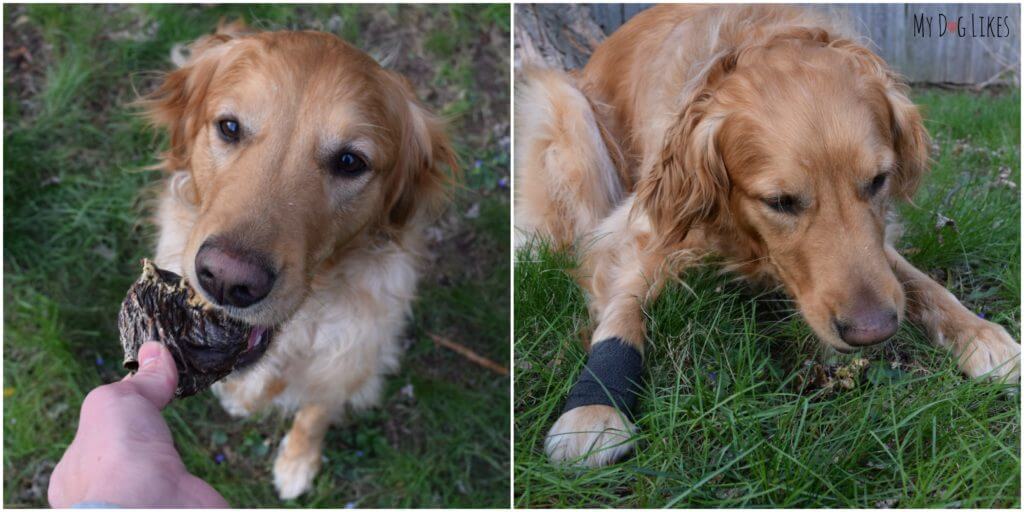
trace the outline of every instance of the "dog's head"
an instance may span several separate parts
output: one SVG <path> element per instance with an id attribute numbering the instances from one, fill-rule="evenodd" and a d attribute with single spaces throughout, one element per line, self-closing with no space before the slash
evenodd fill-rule
<path id="1" fill-rule="evenodd" d="M 723 53 L 713 60 L 687 91 L 689 100 L 668 133 L 660 159 L 649 166 L 637 189 L 637 206 L 648 214 L 664 246 L 678 244 L 695 225 L 729 235 L 766 263 L 796 301 L 805 319 L 823 342 L 843 352 L 882 341 L 894 334 L 903 315 L 905 296 L 885 254 L 887 208 L 894 198 L 910 199 L 927 165 L 929 141 L 916 107 L 907 99 L 905 87 L 878 56 L 849 40 L 833 39 L 823 31 L 799 29 L 757 45 Z"/>
<path id="2" fill-rule="evenodd" d="M 444 165 L 454 166 L 454 157 L 440 122 L 420 105 L 404 78 L 379 66 L 372 58 L 330 34 L 311 32 L 254 32 L 234 23 L 192 44 L 189 59 L 165 78 L 162 84 L 145 102 L 152 121 L 169 131 L 171 147 L 163 160 L 167 170 L 188 172 L 177 194 L 197 215 L 183 251 L 182 273 L 209 302 L 252 324 L 277 325 L 290 317 L 303 302 L 315 271 L 367 233 L 389 236 L 438 202 L 443 195 Z"/>

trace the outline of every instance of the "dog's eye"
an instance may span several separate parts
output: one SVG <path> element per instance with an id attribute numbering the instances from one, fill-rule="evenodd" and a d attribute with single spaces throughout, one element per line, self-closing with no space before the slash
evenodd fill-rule
<path id="1" fill-rule="evenodd" d="M 335 160 L 335 164 L 333 170 L 336 175 L 348 177 L 354 177 L 359 175 L 366 171 L 368 167 L 364 159 L 355 153 L 348 151 L 344 151 L 339 154 Z"/>
<path id="2" fill-rule="evenodd" d="M 227 142 L 232 143 L 238 142 L 241 135 L 241 128 L 239 123 L 237 120 L 228 118 L 218 121 L 217 125 L 219 133 L 222 139 Z"/>
<path id="3" fill-rule="evenodd" d="M 888 173 L 882 173 L 877 175 L 871 182 L 868 187 L 868 193 L 869 197 L 875 196 L 885 185 L 887 180 Z"/>
<path id="4" fill-rule="evenodd" d="M 763 199 L 763 202 L 772 209 L 780 213 L 789 214 L 797 214 L 800 208 L 798 199 L 796 197 L 788 195 L 779 196 Z"/>

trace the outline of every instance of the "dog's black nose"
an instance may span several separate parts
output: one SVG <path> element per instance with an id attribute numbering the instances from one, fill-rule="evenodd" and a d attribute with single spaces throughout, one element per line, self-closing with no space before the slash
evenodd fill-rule
<path id="1" fill-rule="evenodd" d="M 224 247 L 220 244 L 207 241 L 201 247 L 196 256 L 195 267 L 200 287 L 219 305 L 227 305 L 243 308 L 256 304 L 268 295 L 273 287 L 276 277 L 262 262 L 266 259 L 250 251 L 241 251 Z"/>
<path id="2" fill-rule="evenodd" d="M 860 310 L 842 319 L 835 319 L 834 323 L 839 334 L 843 341 L 853 346 L 865 346 L 877 344 L 887 340 L 895 334 L 898 328 L 898 316 L 895 310 L 887 308 Z"/>

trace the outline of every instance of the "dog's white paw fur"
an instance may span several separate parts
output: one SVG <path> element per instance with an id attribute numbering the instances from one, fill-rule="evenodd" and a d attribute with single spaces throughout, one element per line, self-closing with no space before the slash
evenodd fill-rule
<path id="1" fill-rule="evenodd" d="M 253 412 L 248 410 L 236 396 L 237 386 L 231 387 L 223 381 L 215 382 L 211 387 L 211 390 L 218 399 L 222 407 L 228 414 L 234 418 L 244 418 L 249 416 Z"/>
<path id="2" fill-rule="evenodd" d="M 313 450 L 307 453 L 302 453 L 297 456 L 292 453 L 286 448 L 290 437 L 286 435 L 281 442 L 274 466 L 274 483 L 279 496 L 283 500 L 289 500 L 297 497 L 310 489 L 313 481 L 321 466 L 321 454 L 319 450 Z"/>
<path id="3" fill-rule="evenodd" d="M 973 378 L 984 377 L 995 379 L 1006 378 L 1010 383 L 1020 380 L 1021 347 L 1003 327 L 991 322 L 981 321 L 976 324 L 962 329 L 957 333 L 954 345 L 959 352 L 959 366 L 964 373 Z"/>
<path id="4" fill-rule="evenodd" d="M 637 428 L 617 410 L 607 405 L 589 405 L 572 409 L 561 415 L 549 432 L 545 441 L 545 449 L 548 456 L 553 462 L 574 464 L 589 467 L 599 467 L 611 464 L 629 454 L 633 449 L 634 441 L 631 440 Z"/>

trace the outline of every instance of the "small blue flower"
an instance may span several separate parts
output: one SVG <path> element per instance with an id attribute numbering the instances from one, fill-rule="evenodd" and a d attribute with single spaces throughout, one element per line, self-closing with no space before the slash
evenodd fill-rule
<path id="1" fill-rule="evenodd" d="M 360 450 L 357 450 L 355 453 L 356 456 L 360 458 L 364 456 L 365 455 L 364 451 Z"/>
<path id="2" fill-rule="evenodd" d="M 709 377 L 712 382 L 715 382 L 717 379 L 717 371 L 713 371 L 709 373 Z"/>
<path id="3" fill-rule="evenodd" d="M 503 177 L 498 180 L 498 187 L 502 189 L 507 189 L 508 187 L 508 179 L 505 177 Z"/>
<path id="4" fill-rule="evenodd" d="M 482 165 L 482 161 L 478 159 L 474 161 L 474 169 L 480 169 Z"/>
<path id="5" fill-rule="evenodd" d="M 224 462 L 226 458 L 223 453 L 220 453 L 216 454 L 214 459 L 216 464 L 220 464 Z"/>
<path id="6" fill-rule="evenodd" d="M 978 317 L 982 319 L 986 319 L 986 317 L 985 313 L 981 312 L 979 312 L 978 315 Z"/>
<path id="7" fill-rule="evenodd" d="M 95 364 L 98 366 L 103 366 L 105 362 L 102 356 L 98 355 L 96 355 L 95 360 Z"/>

